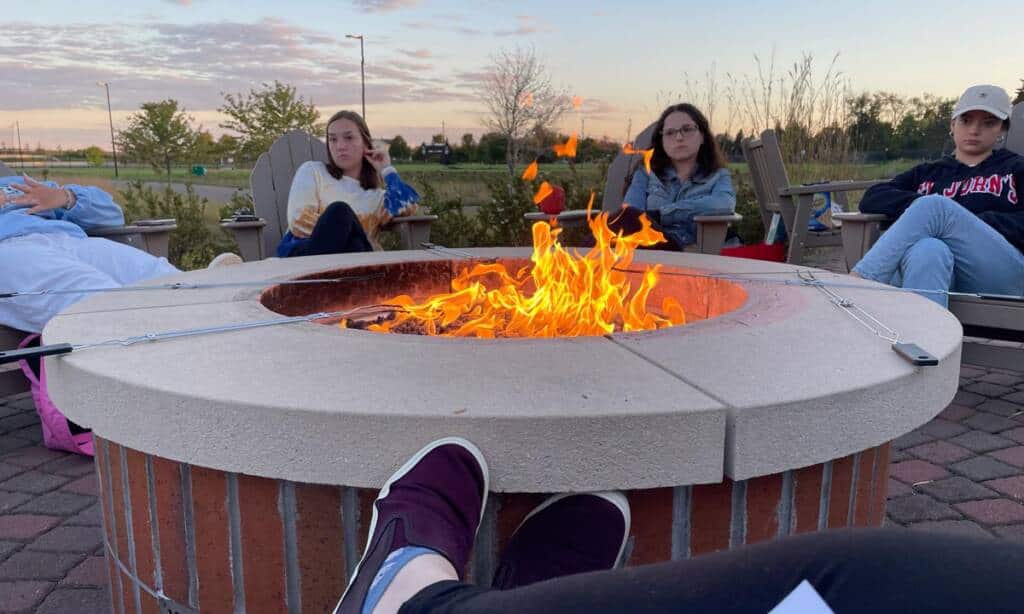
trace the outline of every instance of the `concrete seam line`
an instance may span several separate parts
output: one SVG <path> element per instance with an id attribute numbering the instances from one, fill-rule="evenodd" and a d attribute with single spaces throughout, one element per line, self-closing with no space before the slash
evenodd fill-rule
<path id="1" fill-rule="evenodd" d="M 346 577 L 350 581 L 360 557 L 358 546 L 358 527 L 359 519 L 358 494 L 356 487 L 343 487 L 342 498 L 342 527 L 344 539 L 343 545 L 345 556 Z"/>
<path id="2" fill-rule="evenodd" d="M 238 473 L 228 472 L 226 476 L 226 505 L 228 514 L 229 546 L 229 559 L 233 590 L 233 600 L 235 612 L 242 613 L 246 611 L 244 579 L 243 554 L 243 546 L 241 538 L 241 516 L 239 504 L 238 479 Z"/>
<path id="3" fill-rule="evenodd" d="M 793 529 L 794 485 L 794 471 L 788 470 L 783 473 L 780 501 L 778 509 L 778 536 L 783 537 L 791 534 Z"/>
<path id="4" fill-rule="evenodd" d="M 852 526 L 855 521 L 855 507 L 857 500 L 857 492 L 860 472 L 859 469 L 861 452 L 857 452 L 853 457 L 853 466 L 851 476 L 851 484 L 848 503 L 847 517 L 846 526 Z"/>
<path id="5" fill-rule="evenodd" d="M 122 493 L 124 502 L 125 522 L 125 530 L 127 537 L 129 563 L 134 581 L 132 589 L 136 612 L 141 612 L 141 599 L 137 577 L 137 572 L 134 530 L 134 523 L 132 517 L 132 505 L 130 491 L 130 481 L 125 450 L 124 446 L 119 446 L 120 454 L 120 462 L 122 478 Z"/>
<path id="6" fill-rule="evenodd" d="M 104 452 L 104 460 L 103 464 L 106 472 L 108 488 L 106 493 L 110 515 L 111 530 L 110 533 L 114 541 L 111 545 L 112 558 L 122 570 L 123 568 L 127 574 L 129 572 L 124 567 L 118 556 L 116 549 L 117 535 L 117 526 L 116 511 L 113 504 L 114 499 L 113 495 L 112 478 L 112 474 L 110 464 L 110 442 L 104 439 L 102 441 Z M 112 582 L 111 591 L 114 592 L 114 588 L 113 581 L 116 580 L 117 595 L 112 595 L 113 601 L 119 612 L 124 613 L 125 609 L 123 597 L 123 578 L 121 573 L 116 573 L 117 578 L 112 578 Z"/>
<path id="7" fill-rule="evenodd" d="M 287 480 L 278 480 L 279 488 L 279 509 L 283 526 L 285 567 L 286 593 L 285 597 L 288 611 L 298 613 L 302 611 L 301 598 L 301 572 L 298 561 L 297 530 L 296 525 L 297 509 L 295 489 L 295 484 Z"/>
<path id="8" fill-rule="evenodd" d="M 691 505 L 692 497 L 692 486 L 691 485 L 673 487 L 671 560 L 680 560 L 690 558 Z"/>
<path id="9" fill-rule="evenodd" d="M 736 548 L 746 543 L 746 531 L 747 513 L 746 506 L 748 481 L 744 480 L 733 482 L 731 496 L 730 548 Z"/>
<path id="10" fill-rule="evenodd" d="M 822 464 L 822 481 L 819 504 L 818 530 L 825 530 L 828 526 L 828 517 L 830 509 L 830 496 L 833 468 L 833 461 L 830 460 Z"/>
<path id="11" fill-rule="evenodd" d="M 188 576 L 188 603 L 190 607 L 198 608 L 198 575 L 196 555 L 195 535 L 190 465 L 183 463 L 179 465 L 182 484 L 183 516 L 183 528 L 186 552 L 186 564 Z"/>
<path id="12" fill-rule="evenodd" d="M 147 482 L 147 493 L 151 531 L 150 535 L 152 543 L 152 547 L 154 558 L 154 583 L 156 590 L 162 592 L 163 588 L 162 561 L 159 538 L 158 514 L 156 504 L 155 488 L 154 483 L 155 479 L 151 455 L 145 454 L 145 466 Z"/>

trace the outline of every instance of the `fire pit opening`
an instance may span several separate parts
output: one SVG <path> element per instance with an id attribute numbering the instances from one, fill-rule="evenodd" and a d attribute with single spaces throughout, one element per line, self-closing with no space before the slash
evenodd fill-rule
<path id="1" fill-rule="evenodd" d="M 453 292 L 453 282 L 477 265 L 501 265 L 509 272 L 530 271 L 531 261 L 527 259 L 480 259 L 411 261 L 329 270 L 295 279 L 325 279 L 350 278 L 346 282 L 334 284 L 283 285 L 273 286 L 262 293 L 260 300 L 265 307 L 283 315 L 294 316 L 320 312 L 348 311 L 374 305 L 390 304 L 397 295 L 408 295 L 416 304 L 434 296 Z M 685 324 L 713 318 L 737 309 L 747 301 L 748 295 L 741 285 L 727 280 L 709 277 L 702 271 L 671 266 L 661 265 L 657 282 L 646 296 L 645 307 L 653 315 L 660 318 L 666 316 L 662 307 L 667 299 L 673 299 L 681 309 Z M 624 279 L 634 289 L 640 286 L 649 265 L 635 262 L 621 271 Z M 348 328 L 369 328 L 379 318 L 375 315 L 365 318 L 356 318 L 344 323 Z M 489 290 L 502 284 L 498 274 L 481 274 L 476 278 Z M 423 327 L 405 323 L 389 332 L 425 335 Z M 527 296 L 536 291 L 528 275 L 520 290 Z M 456 322 L 437 333 L 450 334 L 460 323 Z M 320 320 L 321 324 L 338 325 L 339 320 Z M 561 336 L 548 334 L 530 335 L 497 335 L 491 336 Z M 615 332 L 622 332 L 621 326 Z"/>

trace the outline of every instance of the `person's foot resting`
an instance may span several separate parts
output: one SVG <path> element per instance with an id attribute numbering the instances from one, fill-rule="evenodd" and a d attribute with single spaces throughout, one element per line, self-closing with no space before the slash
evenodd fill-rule
<path id="1" fill-rule="evenodd" d="M 374 504 L 366 549 L 336 609 L 335 614 L 369 614 L 373 612 L 396 612 L 401 605 L 425 587 L 440 581 L 461 579 L 468 561 L 482 517 L 488 490 L 488 468 L 482 453 L 471 443 L 461 438 L 451 437 L 432 442 L 415 454 L 385 482 Z"/>
<path id="2" fill-rule="evenodd" d="M 502 555 L 493 580 L 493 587 L 503 590 L 515 588 L 561 576 L 613 568 L 621 557 L 629 535 L 630 525 L 630 508 L 626 498 L 621 492 L 600 492 L 556 495 L 548 499 L 528 514 L 512 536 Z"/>

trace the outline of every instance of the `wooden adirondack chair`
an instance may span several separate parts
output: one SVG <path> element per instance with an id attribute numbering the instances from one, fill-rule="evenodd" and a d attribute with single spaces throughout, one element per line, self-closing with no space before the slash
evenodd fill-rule
<path id="1" fill-rule="evenodd" d="M 1024 298 L 1019 300 L 952 296 L 949 301 L 949 309 L 963 324 L 967 342 L 963 345 L 962 360 L 966 363 L 1000 368 L 1024 369 Z M 835 217 L 842 220 L 842 234 L 844 254 L 848 268 L 852 269 L 879 237 L 881 223 L 888 220 L 887 215 L 858 213 L 839 214 Z M 1005 144 L 1005 148 L 1024 155 L 1024 102 L 1014 106 L 1011 118 L 1011 128 Z"/>
<path id="2" fill-rule="evenodd" d="M 93 228 L 87 231 L 88 236 L 100 237 L 124 243 L 143 250 L 155 256 L 166 257 L 168 253 L 169 235 L 176 227 L 174 220 L 141 220 L 129 225 Z M 24 392 L 29 389 L 28 383 L 17 364 L 0 366 L 0 397 Z M 0 326 L 0 349 L 11 349 L 16 347 L 29 333 L 5 326 Z M 0 162 L 0 176 L 12 176 L 20 174 L 9 167 Z"/>
<path id="3" fill-rule="evenodd" d="M 717 255 L 723 246 L 729 224 L 738 223 L 743 217 L 736 213 L 724 215 L 699 215 L 694 218 L 697 228 L 695 249 L 700 253 Z M 625 191 L 627 176 L 639 158 L 637 154 L 631 155 L 619 152 L 609 167 L 607 175 L 601 207 L 602 211 L 616 211 L 621 208 Z M 559 225 L 566 227 L 580 226 L 586 223 L 586 212 L 582 210 L 569 210 L 555 216 Z M 637 150 L 651 148 L 651 141 L 655 126 L 653 122 L 634 139 L 634 146 Z M 532 212 L 525 215 L 526 220 L 535 221 L 549 219 L 553 217 L 541 212 Z"/>
<path id="4" fill-rule="evenodd" d="M 319 139 L 301 130 L 295 130 L 277 139 L 266 152 L 260 155 L 250 177 L 250 182 L 257 220 L 233 220 L 221 222 L 221 226 L 233 233 L 239 246 L 242 258 L 246 261 L 258 260 L 275 255 L 277 247 L 287 228 L 287 203 L 291 184 L 298 167 L 305 162 L 313 160 L 328 161 L 327 146 Z M 396 218 L 383 228 L 398 231 L 404 249 L 416 249 L 429 240 L 430 225 L 438 216 L 430 215 L 412 215 Z"/>
<path id="5" fill-rule="evenodd" d="M 768 229 L 774 214 L 780 214 L 788 239 L 787 262 L 791 264 L 800 264 L 803 259 L 804 249 L 811 247 L 840 246 L 844 243 L 839 230 L 813 231 L 808 230 L 814 195 L 818 193 L 830 192 L 839 203 L 846 204 L 846 192 L 865 190 L 880 181 L 832 181 L 809 185 L 791 185 L 784 164 L 778 139 L 773 130 L 764 130 L 758 138 L 747 138 L 742 143 L 743 154 L 748 164 L 764 227 Z"/>

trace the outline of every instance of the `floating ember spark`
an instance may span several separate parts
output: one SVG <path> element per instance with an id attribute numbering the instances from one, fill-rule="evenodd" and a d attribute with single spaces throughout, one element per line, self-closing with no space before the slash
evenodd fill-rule
<path id="1" fill-rule="evenodd" d="M 538 204 L 541 202 L 551 194 L 553 193 L 553 189 L 549 182 L 544 181 L 539 187 L 533 198 L 534 204 Z"/>
<path id="2" fill-rule="evenodd" d="M 528 165 L 521 176 L 523 180 L 528 181 L 532 181 L 536 178 L 538 171 L 538 164 L 535 159 L 531 164 Z"/>
<path id="3" fill-rule="evenodd" d="M 628 155 L 643 155 L 643 163 L 646 171 L 649 175 L 651 171 L 651 160 L 654 151 L 653 148 L 649 149 L 639 150 L 635 149 L 631 143 L 628 143 L 624 145 L 622 152 Z"/>
<path id="4" fill-rule="evenodd" d="M 575 158 L 577 153 L 577 133 L 574 131 L 565 144 L 557 144 L 552 147 L 557 157 L 564 157 Z"/>

